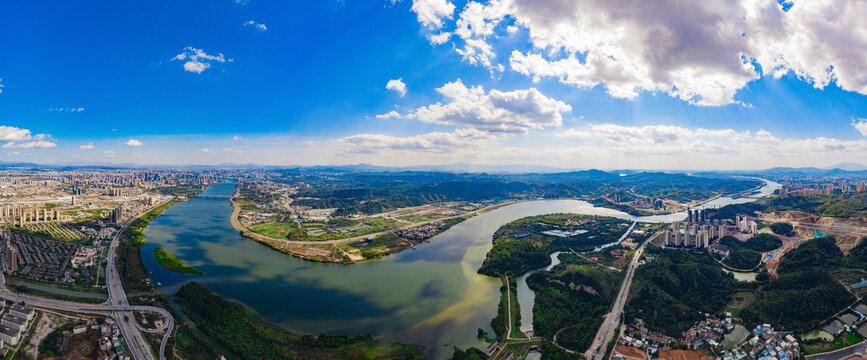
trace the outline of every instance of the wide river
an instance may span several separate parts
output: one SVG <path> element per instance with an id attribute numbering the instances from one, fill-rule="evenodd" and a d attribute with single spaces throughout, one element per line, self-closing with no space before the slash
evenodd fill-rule
<path id="1" fill-rule="evenodd" d="M 151 280 L 163 284 L 157 290 L 171 295 L 186 282 L 197 281 L 223 297 L 241 302 L 264 318 L 294 331 L 315 334 L 323 332 L 348 334 L 367 333 L 387 339 L 425 345 L 428 358 L 449 358 L 453 347 L 485 346 L 476 337 L 476 330 L 481 327 L 490 333 L 489 321 L 496 315 L 500 281 L 476 273 L 490 247 L 493 233 L 505 223 L 529 216 L 553 213 L 593 214 L 649 222 L 668 222 L 684 218 L 684 213 L 644 217 L 635 217 L 616 210 L 596 207 L 586 202 L 574 200 L 543 200 L 517 203 L 470 218 L 413 249 L 373 262 L 348 265 L 312 263 L 279 253 L 240 236 L 229 223 L 231 204 L 225 200 L 196 198 L 169 208 L 145 229 L 147 243 L 142 252 L 144 264 L 152 272 Z M 153 251 L 159 245 L 207 274 L 202 276 L 182 275 L 165 271 L 155 261 Z M 232 195 L 235 184 L 223 183 L 208 187 L 203 195 Z M 715 206 L 756 200 L 719 198 L 706 206 Z M 780 185 L 769 182 L 763 189 L 764 194 Z"/>

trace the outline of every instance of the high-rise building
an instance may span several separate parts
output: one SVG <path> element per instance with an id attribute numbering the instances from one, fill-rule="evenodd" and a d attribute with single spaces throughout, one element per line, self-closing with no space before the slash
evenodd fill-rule
<path id="1" fill-rule="evenodd" d="M 684 225 L 684 237 L 683 246 L 688 247 L 692 245 L 691 235 L 690 230 L 691 230 L 689 224 Z"/>
<path id="2" fill-rule="evenodd" d="M 121 222 L 123 218 L 123 209 L 122 205 L 114 209 L 111 213 L 109 218 L 110 222 L 117 224 Z"/>

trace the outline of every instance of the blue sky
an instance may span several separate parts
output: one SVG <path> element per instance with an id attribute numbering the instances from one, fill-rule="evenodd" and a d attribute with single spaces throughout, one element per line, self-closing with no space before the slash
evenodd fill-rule
<path id="1" fill-rule="evenodd" d="M 719 20 L 719 30 L 741 25 L 728 39 L 709 38 L 670 15 L 649 13 L 640 19 L 623 16 L 612 30 L 574 24 L 615 13 L 600 2 L 588 1 L 586 18 L 550 16 L 545 10 L 567 15 L 572 9 L 546 1 L 514 0 L 475 2 L 441 0 L 323 1 L 210 0 L 126 3 L 44 1 L 0 3 L 0 141 L 0 161 L 55 163 L 219 164 L 240 163 L 291 165 L 370 163 L 381 165 L 443 164 L 452 162 L 537 164 L 573 168 L 754 168 L 772 166 L 825 166 L 845 161 L 867 162 L 867 101 L 866 36 L 800 22 L 823 9 L 795 3 L 787 13 L 775 3 L 759 4 L 783 19 L 783 23 L 696 4 L 697 11 Z M 791 40 L 797 36 L 824 40 L 821 57 Z M 580 27 L 562 34 L 553 33 L 558 21 Z M 385 89 L 391 79 L 400 79 L 407 92 Z M 669 36 L 632 41 L 655 29 Z M 824 6 L 860 6 L 857 1 L 838 0 Z M 852 17 L 828 21 L 852 25 L 865 20 Z M 447 32 L 447 42 L 430 40 Z M 456 85 L 457 93 L 445 90 L 448 84 Z M 776 39 L 761 33 L 777 30 Z M 648 43 L 665 50 L 646 50 Z M 535 55 L 542 61 L 521 62 Z M 609 38 L 620 31 L 631 36 Z"/>

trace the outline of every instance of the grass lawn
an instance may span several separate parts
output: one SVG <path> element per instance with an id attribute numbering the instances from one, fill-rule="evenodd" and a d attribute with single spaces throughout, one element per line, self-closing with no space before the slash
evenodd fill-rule
<path id="1" fill-rule="evenodd" d="M 275 238 L 285 238 L 295 227 L 292 223 L 286 222 L 264 222 L 262 223 L 256 224 L 250 227 L 251 231 Z"/>
<path id="2" fill-rule="evenodd" d="M 434 214 L 424 213 L 417 213 L 413 214 L 399 217 L 398 219 L 408 221 L 415 223 L 434 220 L 442 217 Z"/>
<path id="3" fill-rule="evenodd" d="M 400 224 L 396 221 L 379 217 L 354 220 L 351 224 L 342 226 L 331 226 L 321 223 L 297 223 L 289 221 L 276 222 L 272 221 L 255 224 L 249 227 L 249 230 L 272 238 L 309 241 L 340 239 L 365 235 L 379 232 L 395 228 Z"/>

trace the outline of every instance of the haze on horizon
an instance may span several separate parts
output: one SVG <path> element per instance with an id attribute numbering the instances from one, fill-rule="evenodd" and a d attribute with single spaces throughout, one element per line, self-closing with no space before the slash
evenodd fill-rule
<path id="1" fill-rule="evenodd" d="M 29 162 L 45 164 L 190 164 L 335 165 L 364 163 L 382 166 L 409 166 L 463 163 L 614 169 L 755 169 L 779 166 L 830 166 L 844 162 L 864 163 L 867 152 L 867 16 L 867 3 L 861 0 L 688 2 L 490 0 L 486 1 L 418 0 L 331 0 L 295 3 L 263 0 L 199 0 L 186 2 L 160 1 L 139 4 L 53 1 L 0 3 L 0 162 Z"/>

